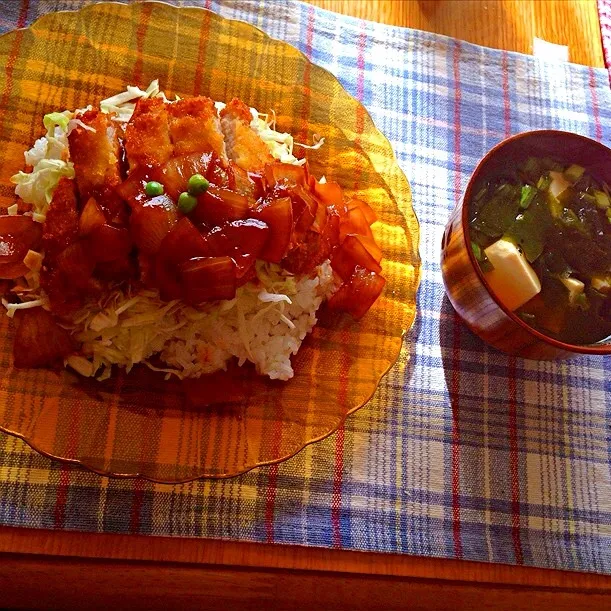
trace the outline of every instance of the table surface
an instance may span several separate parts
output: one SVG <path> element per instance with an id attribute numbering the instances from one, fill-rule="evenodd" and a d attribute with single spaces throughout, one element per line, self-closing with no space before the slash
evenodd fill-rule
<path id="1" fill-rule="evenodd" d="M 570 62 L 597 67 L 605 67 L 596 0 L 332 0 L 307 0 L 312 4 L 330 10 L 365 19 L 438 33 L 486 46 L 525 53 L 532 53 L 534 36 L 555 44 L 568 46 Z"/>
<path id="2" fill-rule="evenodd" d="M 563 609 L 608 608 L 611 603 L 611 577 L 501 565 L 404 556 L 234 542 L 44 531 L 0 527 L 0 588 L 3 608 L 108 608 L 113 606 L 137 609 L 198 608 L 306 609 L 315 605 L 322 609 L 374 608 L 403 609 L 409 599 L 413 609 L 480 609 L 484 601 L 488 609 Z M 502 49 L 531 53 L 533 37 L 568 46 L 570 61 L 604 67 L 596 0 L 503 0 L 491 1 L 421 0 L 309 0 L 317 6 L 361 18 L 431 31 Z"/>

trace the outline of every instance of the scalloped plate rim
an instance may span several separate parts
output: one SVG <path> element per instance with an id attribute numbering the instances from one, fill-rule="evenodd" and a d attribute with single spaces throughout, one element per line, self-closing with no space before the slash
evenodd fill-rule
<path id="1" fill-rule="evenodd" d="M 280 43 L 299 53 L 306 62 L 331 76 L 346 94 L 358 103 L 378 133 L 384 140 L 392 156 L 391 161 L 407 184 L 410 196 L 410 206 L 416 230 L 416 237 L 414 251 L 415 259 L 411 264 L 414 270 L 414 313 L 408 326 L 401 332 L 401 341 L 396 352 L 390 360 L 390 365 L 380 374 L 377 382 L 371 393 L 358 405 L 347 411 L 334 428 L 321 436 L 309 440 L 293 453 L 267 461 L 263 461 L 230 474 L 204 474 L 182 479 L 168 480 L 158 479 L 139 472 L 131 473 L 120 473 L 97 468 L 87 464 L 82 459 L 61 457 L 39 448 L 22 433 L 8 429 L 0 423 L 0 431 L 20 440 L 37 453 L 51 460 L 102 476 L 117 479 L 142 479 L 156 484 L 171 485 L 178 485 L 206 479 L 217 480 L 238 477 L 257 468 L 279 464 L 293 458 L 309 446 L 322 441 L 338 431 L 344 424 L 349 416 L 367 405 L 378 390 L 381 382 L 398 360 L 406 334 L 412 329 L 418 316 L 417 299 L 421 284 L 421 258 L 420 253 L 421 225 L 413 206 L 412 190 L 407 177 L 398 163 L 395 152 L 385 134 L 378 129 L 367 108 L 349 93 L 335 75 L 327 69 L 313 62 L 300 50 L 288 42 L 273 37 L 257 26 L 242 20 L 225 17 L 205 7 L 183 6 L 176 6 L 160 0 L 146 0 L 137 4 L 141 6 L 148 5 L 160 5 L 176 11 L 186 10 L 207 12 L 224 21 L 240 23 L 259 32 L 262 36 Z M 50 17 L 66 13 L 74 15 L 109 5 L 131 8 L 135 5 L 112 1 L 103 1 L 84 6 L 76 10 L 65 9 L 51 12 L 40 16 L 29 25 L 3 33 L 0 38 L 29 30 Z"/>

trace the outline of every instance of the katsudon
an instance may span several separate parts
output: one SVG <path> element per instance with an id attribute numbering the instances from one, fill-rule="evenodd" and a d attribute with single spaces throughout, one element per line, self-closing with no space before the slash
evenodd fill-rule
<path id="1" fill-rule="evenodd" d="M 145 91 L 134 86 L 94 107 L 46 114 L 43 121 L 46 132 L 24 156 L 30 170 L 13 176 L 18 200 L 0 219 L 0 275 L 3 285 L 3 305 L 16 322 L 13 356 L 15 367 L 69 367 L 83 376 L 106 379 L 115 366 L 129 371 L 139 363 L 170 377 L 194 378 L 226 368 L 231 361 L 252 363 L 260 374 L 284 381 L 293 377 L 291 359 L 316 323 L 320 304 L 360 319 L 383 291 L 382 253 L 370 229 L 377 216 L 369 204 L 347 195 L 339 184 L 311 175 L 306 159 L 295 156 L 292 135 L 278 132 L 272 115 L 263 115 L 236 98 L 225 104 L 200 96 L 169 101 L 154 81 Z"/>

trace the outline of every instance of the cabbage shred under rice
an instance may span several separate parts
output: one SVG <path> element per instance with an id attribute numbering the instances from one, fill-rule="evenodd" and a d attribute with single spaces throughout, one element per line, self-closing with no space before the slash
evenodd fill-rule
<path id="1" fill-rule="evenodd" d="M 91 375 L 95 371 L 100 379 L 109 377 L 113 363 L 129 370 L 137 363 L 142 362 L 152 369 L 174 374 L 180 378 L 195 377 L 224 368 L 229 358 L 236 357 L 240 365 L 247 361 L 255 363 L 259 372 L 273 379 L 288 380 L 293 374 L 289 356 L 297 353 L 303 339 L 316 323 L 316 311 L 325 297 L 333 288 L 333 274 L 328 263 L 322 264 L 313 278 L 306 276 L 298 278 L 288 275 L 276 266 L 269 266 L 258 263 L 258 282 L 251 282 L 239 288 L 234 299 L 195 309 L 177 300 L 167 303 L 160 300 L 156 290 L 143 290 L 133 295 L 117 289 L 102 303 L 82 309 L 69 328 L 76 339 L 82 343 L 82 352 L 92 367 L 80 360 L 67 361 Z M 164 364 L 156 363 L 153 357 L 158 354 Z"/>
<path id="2" fill-rule="evenodd" d="M 303 340 L 316 323 L 316 312 L 321 303 L 333 293 L 337 285 L 328 261 L 319 266 L 313 276 L 293 276 L 275 265 L 257 261 L 257 279 L 239 288 L 234 299 L 193 308 L 179 301 L 163 302 L 155 289 L 133 291 L 116 288 L 98 303 L 89 303 L 64 325 L 82 346 L 80 354 L 69 356 L 65 363 L 82 375 L 106 379 L 111 375 L 113 364 L 128 370 L 138 363 L 180 378 L 196 377 L 225 368 L 231 358 L 236 357 L 240 366 L 247 361 L 254 363 L 259 373 L 285 381 L 293 376 L 290 357 L 297 352 Z M 74 169 L 69 157 L 67 135 L 77 122 L 76 113 L 65 111 L 44 116 L 47 132 L 25 155 L 26 163 L 33 168 L 31 173 L 20 172 L 12 178 L 18 196 L 31 205 L 34 220 L 44 222 L 53 191 L 62 176 L 74 179 Z M 275 120 L 252 109 L 252 124 L 275 158 L 285 163 L 302 164 L 292 153 L 294 143 L 290 134 L 275 132 Z M 135 87 L 101 102 L 100 107 L 103 112 L 114 112 L 118 121 L 129 121 L 137 99 L 158 96 L 168 101 L 154 80 L 145 91 Z M 39 269 L 33 269 L 25 278 L 29 291 L 20 295 L 22 303 L 12 304 L 2 300 L 10 316 L 23 307 L 48 307 L 46 297 L 39 287 Z M 324 142 L 321 138 L 312 148 L 317 148 Z"/>

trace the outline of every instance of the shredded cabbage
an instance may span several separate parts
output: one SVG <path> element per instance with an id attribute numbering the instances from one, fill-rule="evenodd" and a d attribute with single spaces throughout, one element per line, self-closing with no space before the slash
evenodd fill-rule
<path id="1" fill-rule="evenodd" d="M 274 112 L 271 117 L 265 114 L 259 113 L 256 109 L 251 108 L 252 120 L 250 125 L 267 145 L 273 157 L 283 163 L 287 163 L 295 165 L 305 165 L 305 159 L 297 159 L 293 154 L 293 150 L 294 146 L 299 146 L 310 149 L 316 149 L 324 144 L 324 138 L 319 138 L 314 145 L 307 145 L 295 142 L 291 134 L 276 131 L 276 121 Z"/>
<path id="2" fill-rule="evenodd" d="M 47 114 L 43 117 L 43 124 L 47 131 L 47 136 L 51 138 L 54 134 L 55 126 L 60 127 L 63 132 L 67 131 L 69 119 L 71 118 L 66 110 L 64 113 L 54 112 Z"/>
<path id="3" fill-rule="evenodd" d="M 69 152 L 67 136 L 68 126 L 73 117 L 73 113 L 66 111 L 62 113 L 56 112 L 50 113 L 44 116 L 43 123 L 47 131 L 43 137 L 37 140 L 32 148 L 24 154 L 26 164 L 32 166 L 32 172 L 19 171 L 16 175 L 11 177 L 11 182 L 16 185 L 15 193 L 25 202 L 33 206 L 33 215 L 34 220 L 41 223 L 45 220 L 48 207 L 51 201 L 54 189 L 62 176 L 74 179 L 74 168 L 72 163 L 69 159 Z"/>
<path id="4" fill-rule="evenodd" d="M 261 339 L 260 328 L 279 323 L 290 331 L 298 331 L 299 345 L 306 331 L 297 328 L 295 311 L 301 312 L 301 308 L 290 309 L 294 301 L 290 298 L 300 292 L 296 279 L 276 265 L 258 262 L 257 267 L 259 283 L 250 283 L 239 288 L 234 299 L 195 308 L 176 300 L 167 303 L 161 300 L 156 290 L 144 290 L 134 294 L 118 289 L 101 302 L 85 306 L 67 327 L 82 345 L 82 355 L 92 366 L 86 366 L 82 360 L 74 361 L 69 358 L 65 362 L 83 375 L 89 374 L 105 380 L 114 364 L 129 370 L 137 363 L 143 363 L 150 367 L 181 378 L 196 376 L 223 368 L 229 356 L 237 356 L 241 364 L 247 360 L 258 364 Z M 312 283 L 314 292 L 327 285 L 330 271 L 326 270 L 327 279 L 323 284 L 318 277 L 314 280 L 306 279 L 298 282 Z M 306 301 L 307 307 L 318 306 L 323 297 L 316 294 L 313 303 L 311 294 Z M 151 359 L 160 353 L 167 366 L 160 369 Z"/>
<path id="5" fill-rule="evenodd" d="M 56 159 L 41 159 L 33 168 L 32 172 L 28 173 L 20 171 L 10 179 L 16 186 L 15 193 L 25 202 L 31 204 L 37 215 L 34 219 L 39 222 L 44 222 L 47 210 L 52 198 L 53 192 L 61 177 L 74 178 L 74 169 L 72 163 Z"/>
<path id="6" fill-rule="evenodd" d="M 91 132 L 96 133 L 96 129 L 86 124 L 82 120 L 75 118 L 69 121 L 67 125 L 67 135 L 70 135 L 71 132 L 79 126 L 85 130 Z"/>
<path id="7" fill-rule="evenodd" d="M 126 91 L 110 97 L 100 102 L 100 109 L 105 113 L 116 113 L 115 120 L 123 122 L 128 122 L 132 115 L 135 107 L 135 103 L 139 98 L 160 97 L 166 102 L 169 101 L 159 87 L 159 82 L 155 78 L 144 91 L 136 86 L 128 86 Z"/>
<path id="8" fill-rule="evenodd" d="M 7 310 L 7 315 L 9 318 L 13 318 L 17 310 L 33 308 L 38 307 L 45 305 L 43 299 L 34 299 L 30 301 L 26 301 L 21 303 L 9 303 L 6 299 L 2 298 L 2 303 Z"/>
<path id="9" fill-rule="evenodd" d="M 270 293 L 266 290 L 262 290 L 258 295 L 259 300 L 265 303 L 270 303 L 268 302 L 277 303 L 284 301 L 290 305 L 292 303 L 290 299 L 287 295 Z"/>

